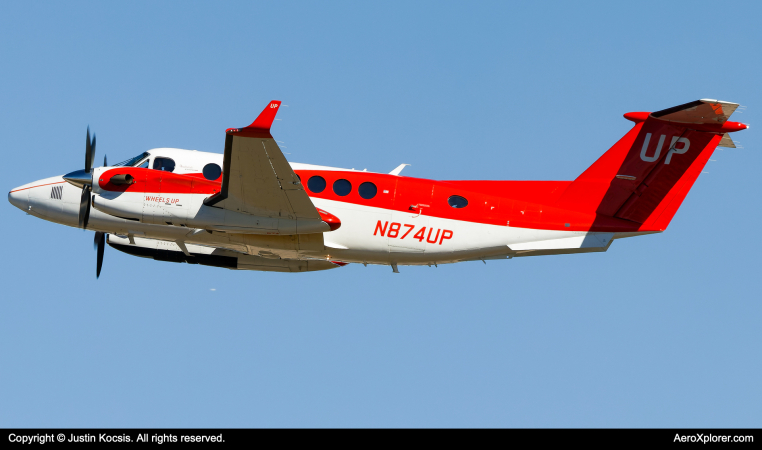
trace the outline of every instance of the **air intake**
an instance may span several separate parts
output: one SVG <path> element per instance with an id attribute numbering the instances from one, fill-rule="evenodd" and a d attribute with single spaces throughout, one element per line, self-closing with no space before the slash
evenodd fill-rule
<path id="1" fill-rule="evenodd" d="M 51 190 L 50 198 L 53 199 L 61 200 L 62 198 L 62 193 L 63 185 L 56 185 L 58 186 L 53 186 Z"/>

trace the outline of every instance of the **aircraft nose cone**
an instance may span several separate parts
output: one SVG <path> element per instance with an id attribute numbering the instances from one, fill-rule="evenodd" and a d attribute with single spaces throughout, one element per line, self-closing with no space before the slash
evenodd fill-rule
<path id="1" fill-rule="evenodd" d="M 28 208 L 28 189 L 21 189 L 17 188 L 9 192 L 8 197 L 9 202 L 16 207 L 26 212 Z"/>
<path id="2" fill-rule="evenodd" d="M 82 188 L 86 185 L 92 185 L 92 172 L 83 170 L 78 170 L 67 174 L 63 176 L 63 179 L 75 186 Z"/>

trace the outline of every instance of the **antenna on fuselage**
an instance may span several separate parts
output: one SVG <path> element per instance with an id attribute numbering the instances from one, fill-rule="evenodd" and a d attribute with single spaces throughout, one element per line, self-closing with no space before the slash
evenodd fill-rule
<path id="1" fill-rule="evenodd" d="M 388 173 L 391 175 L 399 175 L 402 170 L 403 170 L 405 166 L 410 166 L 410 164 L 401 164 L 390 172 Z"/>

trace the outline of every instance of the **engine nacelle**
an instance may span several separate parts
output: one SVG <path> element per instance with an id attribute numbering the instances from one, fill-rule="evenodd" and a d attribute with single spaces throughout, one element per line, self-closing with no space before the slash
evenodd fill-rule
<path id="1" fill-rule="evenodd" d="M 129 239 L 121 236 L 109 235 L 107 242 L 111 247 L 128 254 L 160 261 L 205 265 L 240 270 L 272 271 L 281 272 L 302 272 L 324 270 L 340 267 L 345 264 L 319 260 L 293 260 L 265 258 L 253 255 L 245 255 L 231 251 L 190 244 L 185 244 L 188 254 L 184 253 L 176 243 L 172 242 L 135 237 L 132 244 Z"/>

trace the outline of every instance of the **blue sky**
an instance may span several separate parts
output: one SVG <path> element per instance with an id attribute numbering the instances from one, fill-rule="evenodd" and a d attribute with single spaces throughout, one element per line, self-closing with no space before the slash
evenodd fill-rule
<path id="1" fill-rule="evenodd" d="M 433 179 L 573 179 L 629 129 L 624 112 L 658 110 L 701 98 L 717 98 L 749 106 L 733 118 L 752 127 L 734 136 L 745 148 L 718 150 L 665 233 L 615 242 L 607 253 L 542 257 L 427 267 L 401 267 L 399 276 L 386 267 L 353 265 L 327 272 L 292 274 L 235 271 L 144 260 L 107 248 L 102 276 L 96 282 L 92 232 L 59 226 L 26 215 L 6 202 L 2 208 L 3 257 L 0 278 L 5 289 L 0 311 L 0 426 L 278 427 L 282 426 L 645 427 L 762 427 L 760 264 L 759 143 L 760 6 L 756 1 L 720 6 L 715 2 L 531 2 L 429 2 L 255 2 L 3 3 L 0 7 L 0 139 L 5 189 L 81 168 L 86 126 L 98 134 L 98 156 L 120 161 L 153 147 L 174 147 L 222 152 L 225 128 L 249 124 L 271 98 L 285 102 L 272 131 L 291 161 L 387 172 L 401 163 L 412 163 L 402 174 Z"/>

